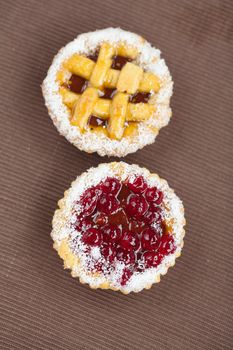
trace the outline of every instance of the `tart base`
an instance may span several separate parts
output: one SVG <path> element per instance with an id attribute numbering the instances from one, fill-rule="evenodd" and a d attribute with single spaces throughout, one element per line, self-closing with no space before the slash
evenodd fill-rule
<path id="1" fill-rule="evenodd" d="M 183 239 L 185 234 L 184 227 L 185 223 L 184 210 L 182 203 L 169 186 L 166 181 L 162 179 L 156 174 L 151 174 L 147 169 L 141 168 L 136 165 L 131 165 L 121 162 L 112 162 L 114 163 L 101 164 L 96 168 L 92 168 L 80 176 L 72 183 L 71 188 L 64 193 L 64 198 L 57 203 L 59 208 L 55 212 L 52 224 L 53 228 L 51 235 L 54 241 L 54 248 L 58 253 L 64 262 L 64 268 L 70 269 L 72 277 L 78 277 L 82 284 L 88 283 L 91 289 L 109 289 L 115 291 L 119 291 L 126 295 L 132 292 L 138 292 L 144 289 L 150 289 L 153 284 L 160 282 L 161 275 L 165 275 L 170 267 L 175 265 L 176 258 L 180 256 L 184 243 Z M 133 283 L 125 286 L 115 285 L 106 277 L 99 273 L 83 271 L 81 257 L 77 256 L 71 249 L 68 242 L 69 236 L 69 231 L 67 228 L 67 223 L 71 215 L 72 207 L 73 203 L 91 183 L 94 178 L 97 184 L 101 177 L 106 177 L 108 172 L 111 172 L 111 175 L 127 177 L 130 173 L 143 175 L 149 181 L 156 184 L 163 192 L 165 196 L 166 205 L 171 214 L 171 218 L 172 232 L 175 238 L 177 248 L 175 252 L 164 258 L 158 267 L 149 269 L 150 273 L 146 270 L 147 276 L 144 271 L 134 278 Z"/>
<path id="2" fill-rule="evenodd" d="M 55 57 L 44 81 L 42 85 L 42 91 L 49 114 L 54 124 L 61 135 L 65 136 L 67 140 L 73 144 L 78 148 L 88 153 L 96 152 L 101 156 L 111 156 L 122 157 L 134 152 L 154 142 L 158 134 L 160 129 L 168 124 L 171 117 L 170 98 L 172 94 L 173 84 L 171 76 L 164 60 L 160 58 L 160 51 L 154 48 L 140 36 L 130 32 L 125 31 L 119 28 L 109 28 L 80 35 L 74 40 L 61 49 Z M 70 125 L 70 112 L 63 102 L 62 97 L 59 91 L 60 86 L 57 80 L 57 75 L 64 61 L 77 52 L 88 53 L 104 41 L 109 41 L 114 44 L 120 41 L 136 47 L 141 54 L 139 59 L 141 66 L 157 75 L 161 83 L 161 87 L 158 93 L 154 96 L 154 100 L 153 104 L 156 106 L 156 110 L 151 117 L 147 120 L 138 124 L 138 129 L 136 133 L 126 135 L 120 140 L 114 140 L 109 137 L 103 132 L 93 132 L 90 130 L 81 133 L 78 127 Z"/>

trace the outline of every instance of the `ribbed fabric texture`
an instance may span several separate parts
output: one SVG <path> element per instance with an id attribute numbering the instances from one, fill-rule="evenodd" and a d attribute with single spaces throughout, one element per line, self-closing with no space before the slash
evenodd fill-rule
<path id="1" fill-rule="evenodd" d="M 212 350 L 233 348 L 232 330 L 233 326 L 232 235 L 233 190 L 232 185 L 233 157 L 232 118 L 233 104 L 232 91 L 233 71 L 232 67 L 233 47 L 232 33 L 233 27 L 233 1 L 170 1 L 166 0 L 146 1 L 123 0 L 113 1 L 72 0 L 60 1 L 8 0 L 0 4 L 1 125 L 0 130 L 0 211 L 1 219 L 0 254 L 0 348 L 4 350 L 77 350 L 111 349 L 134 350 Z M 153 145 L 123 159 L 130 163 L 136 163 L 158 173 L 167 180 L 184 202 L 187 222 L 185 244 L 182 256 L 159 284 L 148 291 L 127 296 L 107 291 L 94 291 L 80 284 L 62 269 L 62 262 L 53 249 L 50 236 L 52 216 L 57 203 L 76 176 L 92 166 L 112 160 L 82 153 L 59 135 L 48 116 L 41 93 L 40 86 L 53 57 L 61 47 L 80 33 L 110 26 L 117 26 L 139 33 L 160 49 L 170 69 L 175 83 L 172 101 L 173 115 L 170 125 L 163 129 Z"/>

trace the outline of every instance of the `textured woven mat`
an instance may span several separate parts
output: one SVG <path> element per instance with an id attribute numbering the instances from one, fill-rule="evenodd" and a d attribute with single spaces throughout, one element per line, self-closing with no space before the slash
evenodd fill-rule
<path id="1" fill-rule="evenodd" d="M 232 219 L 233 199 L 232 176 L 233 166 L 232 109 L 233 2 L 229 1 L 123 1 L 73 1 L 2 1 L 0 7 L 1 126 L 0 131 L 1 163 L 0 170 L 1 196 L 0 209 L 1 218 L 0 269 L 0 349 L 26 349 L 86 350 L 101 349 L 169 350 L 192 349 L 232 349 L 233 303 L 232 260 Z M 92 291 L 87 287 L 81 285 L 62 269 L 62 262 L 52 248 L 52 242 L 50 238 L 51 220 L 57 201 L 76 176 L 88 168 L 108 159 L 80 152 L 57 133 L 49 118 L 41 96 L 40 85 L 55 53 L 79 33 L 110 26 L 119 26 L 143 35 L 153 44 L 161 49 L 175 81 L 174 94 L 172 99 L 173 117 L 169 126 L 163 129 L 153 145 L 125 158 L 128 163 L 136 163 L 158 173 L 165 178 L 183 200 L 186 208 L 187 232 L 183 254 L 159 285 L 137 295 L 126 296 L 106 291 Z"/>

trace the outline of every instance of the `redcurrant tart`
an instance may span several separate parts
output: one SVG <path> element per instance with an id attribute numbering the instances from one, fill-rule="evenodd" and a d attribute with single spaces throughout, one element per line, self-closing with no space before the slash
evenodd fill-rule
<path id="1" fill-rule="evenodd" d="M 148 170 L 121 162 L 116 163 L 102 164 L 95 168 L 91 168 L 88 172 L 77 178 L 59 204 L 60 208 L 54 213 L 52 237 L 54 241 L 54 246 L 63 260 L 65 268 L 70 268 L 74 277 L 79 277 L 81 283 L 88 283 L 91 288 L 97 288 L 119 290 L 124 293 L 138 292 L 145 288 L 150 288 L 153 283 L 159 282 L 161 274 L 165 274 L 170 266 L 174 265 L 176 257 L 180 255 L 183 243 L 185 219 L 183 205 L 179 199 L 169 187 L 166 181 L 161 179 L 155 174 L 150 174 Z"/>

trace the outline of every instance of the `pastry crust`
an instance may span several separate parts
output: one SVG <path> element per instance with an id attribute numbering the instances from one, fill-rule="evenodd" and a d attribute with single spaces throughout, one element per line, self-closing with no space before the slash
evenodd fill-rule
<path id="1" fill-rule="evenodd" d="M 93 289 L 99 288 L 104 289 L 118 290 L 125 294 L 132 292 L 138 292 L 142 290 L 151 288 L 152 284 L 160 282 L 160 276 L 166 274 L 169 267 L 174 266 L 176 258 L 180 256 L 183 245 L 183 239 L 185 234 L 184 227 L 185 223 L 184 212 L 184 208 L 181 201 L 175 194 L 166 181 L 162 179 L 156 174 L 151 174 L 147 169 L 121 162 L 102 163 L 96 168 L 91 168 L 80 176 L 72 183 L 70 188 L 64 194 L 64 198 L 58 202 L 58 208 L 55 212 L 52 223 L 53 229 L 50 235 L 54 241 L 54 247 L 64 262 L 64 268 L 70 269 L 73 277 L 78 277 L 81 283 L 87 283 Z M 155 186 L 164 193 L 165 215 L 165 222 L 169 225 L 169 229 L 174 238 L 176 248 L 175 252 L 165 257 L 160 264 L 155 268 L 147 269 L 141 273 L 135 272 L 128 283 L 124 286 L 120 285 L 114 278 L 114 276 L 106 276 L 102 273 L 92 273 L 85 268 L 85 260 L 84 256 L 73 249 L 70 237 L 72 237 L 71 223 L 74 204 L 86 189 L 97 184 L 109 176 L 114 176 L 124 181 L 128 178 L 137 175 L 142 175 L 151 186 Z"/>
<path id="2" fill-rule="evenodd" d="M 146 145 L 153 143 L 160 129 L 168 124 L 171 116 L 171 110 L 169 105 L 172 92 L 173 84 L 171 76 L 164 60 L 160 58 L 160 51 L 154 48 L 144 39 L 138 35 L 123 30 L 119 28 L 109 28 L 82 34 L 74 40 L 61 49 L 55 57 L 44 81 L 42 85 L 42 91 L 49 114 L 54 124 L 60 133 L 70 142 L 80 149 L 89 153 L 96 152 L 101 156 L 114 156 L 121 157 L 134 152 L 142 148 Z M 151 104 L 156 106 L 155 111 L 149 119 L 139 123 L 135 132 L 127 131 L 121 140 L 116 140 L 112 139 L 104 132 L 94 132 L 88 129 L 85 133 L 81 133 L 78 127 L 70 124 L 70 114 L 69 110 L 62 100 L 62 97 L 59 91 L 60 86 L 57 79 L 57 75 L 66 60 L 76 53 L 88 54 L 106 40 L 113 44 L 124 42 L 128 45 L 135 47 L 140 52 L 136 62 L 146 71 L 154 73 L 158 78 L 160 82 L 160 89 L 153 97 Z"/>

